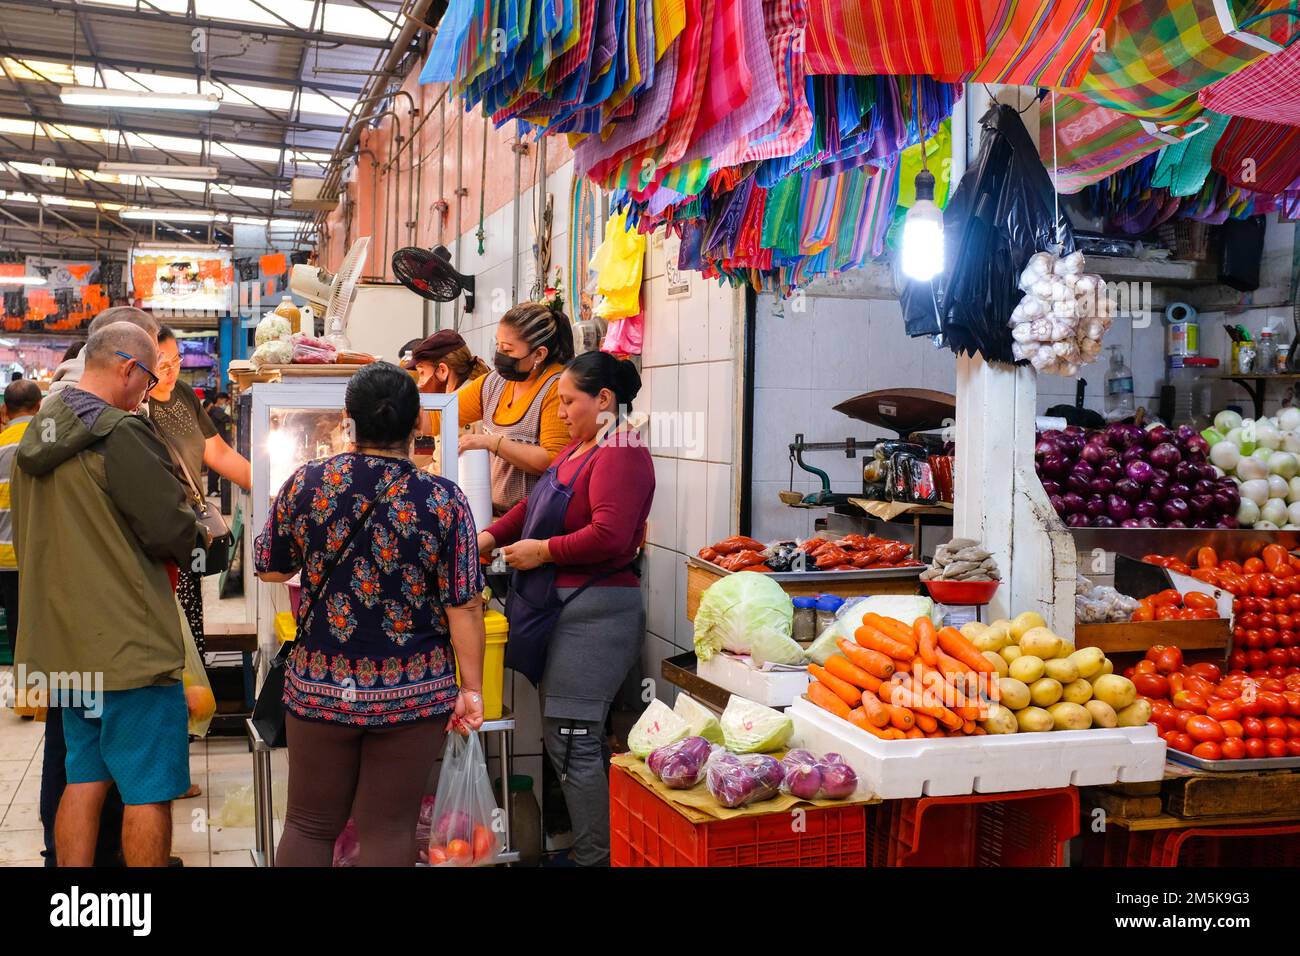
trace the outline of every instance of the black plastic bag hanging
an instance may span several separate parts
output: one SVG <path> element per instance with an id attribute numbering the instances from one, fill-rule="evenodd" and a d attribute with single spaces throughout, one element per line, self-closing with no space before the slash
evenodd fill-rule
<path id="1" fill-rule="evenodd" d="M 944 210 L 945 272 L 933 282 L 911 282 L 900 297 L 909 335 L 943 333 L 948 347 L 957 353 L 981 354 L 986 360 L 1014 364 L 1008 320 L 1023 294 L 1018 286 L 1019 275 L 1034 252 L 1053 249 L 1059 242 L 1061 255 L 1075 250 L 1074 233 L 1064 212 L 1057 213 L 1053 184 L 1015 108 L 996 104 L 980 120 L 984 130 L 977 159 L 966 171 Z"/>

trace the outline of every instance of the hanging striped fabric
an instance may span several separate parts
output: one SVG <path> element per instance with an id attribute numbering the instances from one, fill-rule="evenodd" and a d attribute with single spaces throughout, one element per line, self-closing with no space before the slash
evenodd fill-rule
<path id="1" fill-rule="evenodd" d="M 1153 135 L 1138 121 L 1124 114 L 1085 102 L 1070 96 L 1058 96 L 1056 104 L 1056 149 L 1053 153 L 1052 124 L 1046 109 L 1040 127 L 1040 155 L 1050 172 L 1054 161 L 1059 164 L 1055 181 L 1057 190 L 1064 194 L 1072 194 L 1134 163 L 1165 145 L 1168 141 Z"/>
<path id="2" fill-rule="evenodd" d="M 1230 184 L 1259 193 L 1280 193 L 1300 185 L 1300 127 L 1235 117 L 1220 139 L 1213 154 L 1213 168 L 1224 176 Z"/>
<path id="3" fill-rule="evenodd" d="M 1202 106 L 1217 113 L 1300 126 L 1300 43 L 1294 43 L 1287 48 L 1209 86 L 1199 92 L 1198 98 Z"/>
<path id="4" fill-rule="evenodd" d="M 985 22 L 980 0 L 808 0 L 808 24 L 806 34 L 806 69 L 808 74 L 908 75 L 927 74 L 948 80 L 962 77 L 978 66 L 985 54 Z"/>
<path id="5" fill-rule="evenodd" d="M 986 9 L 988 28 L 986 56 L 969 78 L 973 81 L 1002 84 L 1060 88 L 1073 88 L 1079 85 L 1091 62 L 1104 32 L 1119 10 L 1120 0 L 988 0 L 992 10 Z"/>
<path id="6" fill-rule="evenodd" d="M 1181 123 L 1196 116 L 1202 110 L 1196 95 L 1199 90 L 1242 69 L 1279 48 L 1267 39 L 1284 40 L 1291 29 L 1287 17 L 1274 17 L 1247 32 L 1225 33 L 1217 7 L 1227 0 L 1125 0 L 1107 33 L 1105 48 L 1096 53 L 1077 95 L 1140 119 Z M 1294 0 L 1241 0 L 1231 6 L 1238 23 L 1255 13 L 1274 11 L 1288 7 Z"/>

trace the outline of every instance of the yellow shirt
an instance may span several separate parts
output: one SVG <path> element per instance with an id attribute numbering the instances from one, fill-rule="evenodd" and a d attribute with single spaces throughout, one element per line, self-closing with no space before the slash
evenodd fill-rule
<path id="1" fill-rule="evenodd" d="M 563 370 L 563 365 L 554 362 L 535 380 L 529 383 L 507 382 L 501 395 L 494 418 L 495 424 L 505 426 L 516 424 L 520 421 L 546 381 L 555 373 Z M 571 440 L 566 425 L 559 418 L 558 380 L 552 382 L 542 402 L 539 444 L 553 456 L 569 444 Z M 482 389 L 487 376 L 479 377 L 464 385 L 457 391 L 459 424 L 462 428 L 482 420 L 483 414 Z M 440 431 L 440 413 L 432 412 L 432 435 Z"/>
<path id="2" fill-rule="evenodd" d="M 24 416 L 17 419 L 0 433 L 0 570 L 16 570 L 18 566 L 13 544 L 12 531 L 11 499 L 10 495 L 12 474 L 17 447 L 33 416 Z"/>

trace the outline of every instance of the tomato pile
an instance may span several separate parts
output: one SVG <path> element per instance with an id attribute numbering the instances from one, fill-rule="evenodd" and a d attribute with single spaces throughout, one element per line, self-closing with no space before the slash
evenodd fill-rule
<path id="1" fill-rule="evenodd" d="M 1234 648 L 1229 663 L 1234 670 L 1266 671 L 1270 668 L 1300 666 L 1300 558 L 1294 557 L 1281 545 L 1271 544 L 1263 548 L 1260 555 L 1240 563 L 1229 560 L 1220 561 L 1212 548 L 1199 548 L 1194 569 L 1180 560 L 1165 556 L 1147 555 L 1143 561 L 1188 575 L 1234 594 Z M 1134 620 L 1160 619 L 1158 605 L 1153 618 L 1134 616 Z M 1153 595 L 1150 601 L 1161 596 Z"/>
<path id="2" fill-rule="evenodd" d="M 1216 599 L 1202 592 L 1190 592 L 1184 595 L 1174 589 L 1167 589 L 1140 600 L 1131 618 L 1132 621 L 1151 621 L 1219 619 Z"/>
<path id="3" fill-rule="evenodd" d="M 1126 671 L 1141 697 L 1151 701 L 1152 719 L 1170 748 L 1208 760 L 1229 759 L 1300 757 L 1300 669 L 1280 665 L 1252 674 L 1237 669 L 1224 676 L 1219 666 L 1212 663 L 1185 664 L 1179 647 L 1158 645 L 1149 649 L 1144 659 Z"/>

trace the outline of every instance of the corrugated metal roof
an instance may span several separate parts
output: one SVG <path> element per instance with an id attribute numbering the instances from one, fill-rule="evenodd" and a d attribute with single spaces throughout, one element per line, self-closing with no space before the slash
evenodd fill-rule
<path id="1" fill-rule="evenodd" d="M 193 51 L 195 24 L 182 18 L 161 16 L 142 3 L 139 9 L 73 4 L 68 0 L 0 0 L 0 56 L 59 64 L 96 64 L 112 70 L 210 79 L 235 86 L 258 87 L 290 88 L 301 85 L 304 91 L 340 99 L 345 107 L 360 94 L 387 48 L 371 41 L 336 43 L 344 37 L 296 32 L 290 36 L 282 24 L 274 30 L 211 20 L 204 49 Z M 203 158 L 191 151 L 168 154 L 137 144 L 136 149 L 68 138 L 0 133 L 0 158 L 38 162 L 47 157 L 62 166 L 93 169 L 100 160 L 218 164 L 222 183 L 287 190 L 290 176 L 324 174 L 320 166 L 309 163 L 295 167 L 289 155 L 282 164 L 277 153 L 284 146 L 329 155 L 339 142 L 345 116 L 270 108 L 227 93 L 216 113 L 106 109 L 64 105 L 59 98 L 59 85 L 33 78 L 16 82 L 0 72 L 0 120 L 35 120 L 44 123 L 226 143 L 235 156 L 218 149 Z M 297 217 L 285 200 L 273 204 L 265 199 L 204 198 L 203 192 L 156 193 L 119 188 L 115 191 L 158 206 L 202 205 L 236 213 Z M 34 182 L 0 174 L 0 189 L 43 191 L 79 198 L 112 199 L 113 192 L 74 181 Z M 400 21 L 401 0 L 367 0 L 365 4 Z M 273 158 L 247 154 L 239 146 L 276 150 Z M 59 211 L 73 219 L 93 218 L 93 213 L 64 208 Z M 32 210 L 12 206 L 26 217 Z"/>

